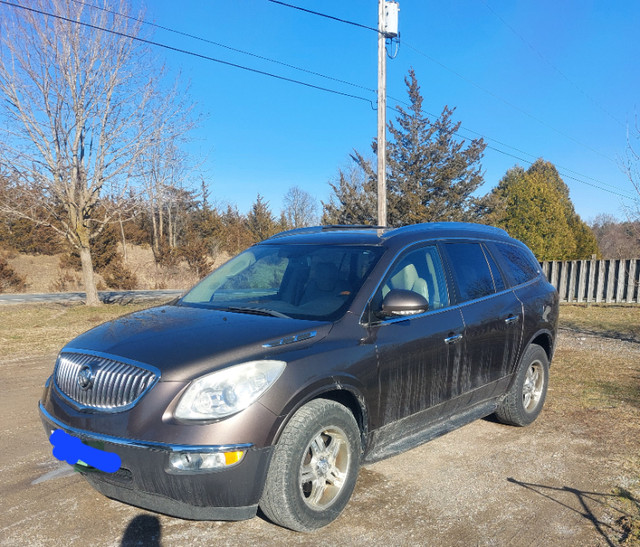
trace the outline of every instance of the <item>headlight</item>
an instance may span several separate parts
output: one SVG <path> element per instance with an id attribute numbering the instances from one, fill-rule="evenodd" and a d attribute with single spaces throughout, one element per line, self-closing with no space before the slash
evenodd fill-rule
<path id="1" fill-rule="evenodd" d="M 192 420 L 217 419 L 232 415 L 246 408 L 256 401 L 281 375 L 286 365 L 283 361 L 264 360 L 244 363 L 211 373 L 193 381 L 181 398 L 174 413 L 177 418 Z"/>

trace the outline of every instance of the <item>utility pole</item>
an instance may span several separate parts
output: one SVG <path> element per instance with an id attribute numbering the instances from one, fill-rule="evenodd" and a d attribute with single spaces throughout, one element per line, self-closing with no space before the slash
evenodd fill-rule
<path id="1" fill-rule="evenodd" d="M 385 30 L 385 0 L 379 0 L 378 43 L 378 85 L 377 94 L 378 98 L 377 105 L 377 186 L 378 208 L 378 226 L 387 226 L 386 173 L 386 48 L 385 43 L 386 39 Z"/>
<path id="2" fill-rule="evenodd" d="M 386 47 L 385 43 L 387 38 L 395 38 L 398 34 L 398 14 L 399 8 L 397 2 L 386 0 L 379 0 L 378 25 L 378 77 L 377 132 L 377 168 L 378 226 L 387 226 L 387 201 L 386 178 Z"/>

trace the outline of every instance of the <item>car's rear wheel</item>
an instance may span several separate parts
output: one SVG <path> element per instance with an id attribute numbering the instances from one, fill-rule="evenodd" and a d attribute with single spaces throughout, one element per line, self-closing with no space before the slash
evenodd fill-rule
<path id="1" fill-rule="evenodd" d="M 513 384 L 496 411 L 496 416 L 502 423 L 519 426 L 524 426 L 533 422 L 542 410 L 546 397 L 549 373 L 549 364 L 547 355 L 543 348 L 535 344 L 531 344 L 525 352 L 520 362 Z"/>
<path id="2" fill-rule="evenodd" d="M 309 402 L 297 411 L 285 428 L 276 447 L 268 473 L 264 492 L 260 504 L 261 509 L 268 518 L 279 525 L 298 531 L 309 531 L 325 526 L 337 518 L 348 502 L 355 486 L 360 462 L 361 445 L 359 428 L 353 415 L 344 405 L 325 399 L 318 399 Z"/>

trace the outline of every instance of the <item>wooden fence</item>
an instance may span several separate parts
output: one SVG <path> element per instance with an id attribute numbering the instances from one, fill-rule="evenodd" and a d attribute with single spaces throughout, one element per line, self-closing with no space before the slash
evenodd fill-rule
<path id="1" fill-rule="evenodd" d="M 630 303 L 640 304 L 640 259 L 594 260 L 560 261 L 541 262 L 542 269 L 550 283 L 554 285 L 558 291 L 561 302 Z"/>

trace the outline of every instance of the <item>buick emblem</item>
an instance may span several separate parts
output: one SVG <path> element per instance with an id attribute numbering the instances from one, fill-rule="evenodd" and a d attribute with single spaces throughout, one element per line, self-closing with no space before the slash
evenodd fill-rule
<path id="1" fill-rule="evenodd" d="M 90 389 L 93 385 L 94 381 L 94 374 L 93 370 L 90 365 L 85 364 L 81 368 L 78 373 L 77 380 L 78 384 L 82 390 L 86 391 Z"/>

